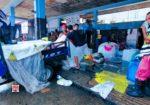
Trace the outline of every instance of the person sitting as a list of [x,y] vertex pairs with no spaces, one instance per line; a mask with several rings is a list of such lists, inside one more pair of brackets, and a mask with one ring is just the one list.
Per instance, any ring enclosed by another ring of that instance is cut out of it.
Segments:
[[[48,35],[48,39],[54,43],[52,44],[49,47],[46,48],[47,50],[54,49],[59,47],[62,47],[66,45],[63,42],[65,42],[67,37],[66,37],[66,34],[67,34],[67,26],[66,25],[63,25],[61,27],[62,32],[60,32],[59,37],[58,34],[59,32],[56,29],[55,32],[52,32]],[[58,36],[58,39],[57,36]],[[61,43],[62,42],[62,43]]]
[[62,31],[59,35],[56,41],[53,42],[55,43],[60,42],[64,42],[65,41],[67,37],[66,38],[67,32],[67,26],[66,25],[62,25],[61,28]]

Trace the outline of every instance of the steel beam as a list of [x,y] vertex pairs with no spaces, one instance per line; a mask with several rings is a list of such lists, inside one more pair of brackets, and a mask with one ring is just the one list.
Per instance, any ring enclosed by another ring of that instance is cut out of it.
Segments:
[[110,9],[119,7],[127,5],[130,5],[136,3],[143,2],[143,0],[127,0],[120,2],[111,4],[98,7],[90,9],[88,9],[76,12],[68,14],[57,16],[53,17],[49,17],[52,19],[53,18],[60,18],[68,16],[75,14],[85,14],[90,12],[97,11],[95,10],[100,11]]

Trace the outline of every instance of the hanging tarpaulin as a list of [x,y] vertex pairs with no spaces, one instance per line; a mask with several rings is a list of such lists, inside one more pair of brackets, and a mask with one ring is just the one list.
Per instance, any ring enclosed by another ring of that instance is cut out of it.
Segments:
[[76,14],[74,15],[68,16],[65,18],[67,25],[69,25],[80,24],[80,15]]
[[59,20],[57,19],[52,19],[48,21],[48,30],[50,31],[54,31],[54,30],[59,28]]

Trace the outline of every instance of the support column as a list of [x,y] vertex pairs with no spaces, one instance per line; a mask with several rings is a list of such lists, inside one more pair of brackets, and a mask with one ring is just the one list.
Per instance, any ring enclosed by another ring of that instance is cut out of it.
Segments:
[[94,11],[93,12],[93,22],[94,20],[93,24],[95,28],[97,26],[98,16],[98,11],[96,10]]
[[47,29],[46,26],[46,13],[45,4],[45,0],[34,0],[34,5],[35,17],[34,15],[35,19],[35,38],[38,39],[39,39],[46,36]]
[[15,37],[15,8],[14,7],[10,7],[10,17],[9,17],[11,28],[11,39],[14,39]]
[[58,18],[58,28],[59,32],[61,29],[60,24],[61,26],[61,18]]
[[96,31],[97,27],[98,16],[98,12],[99,11],[95,10],[93,12],[93,26],[95,29],[94,39],[93,37],[95,47],[94,52],[97,52],[99,44],[99,40],[97,39],[98,35],[97,34],[97,29]]

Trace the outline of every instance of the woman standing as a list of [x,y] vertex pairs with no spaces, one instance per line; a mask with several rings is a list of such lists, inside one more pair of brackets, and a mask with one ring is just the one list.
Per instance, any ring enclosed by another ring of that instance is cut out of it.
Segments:
[[143,97],[144,95],[148,95],[149,97],[150,93],[150,89],[147,87],[150,86],[150,80],[149,82],[150,76],[150,11],[148,14],[147,12],[146,20],[143,24],[141,28],[142,28],[142,30],[144,38],[144,46],[143,46],[141,51],[142,57],[142,59],[139,66],[138,70],[136,74],[136,82],[133,90],[132,91],[128,91],[127,94],[134,97]]

